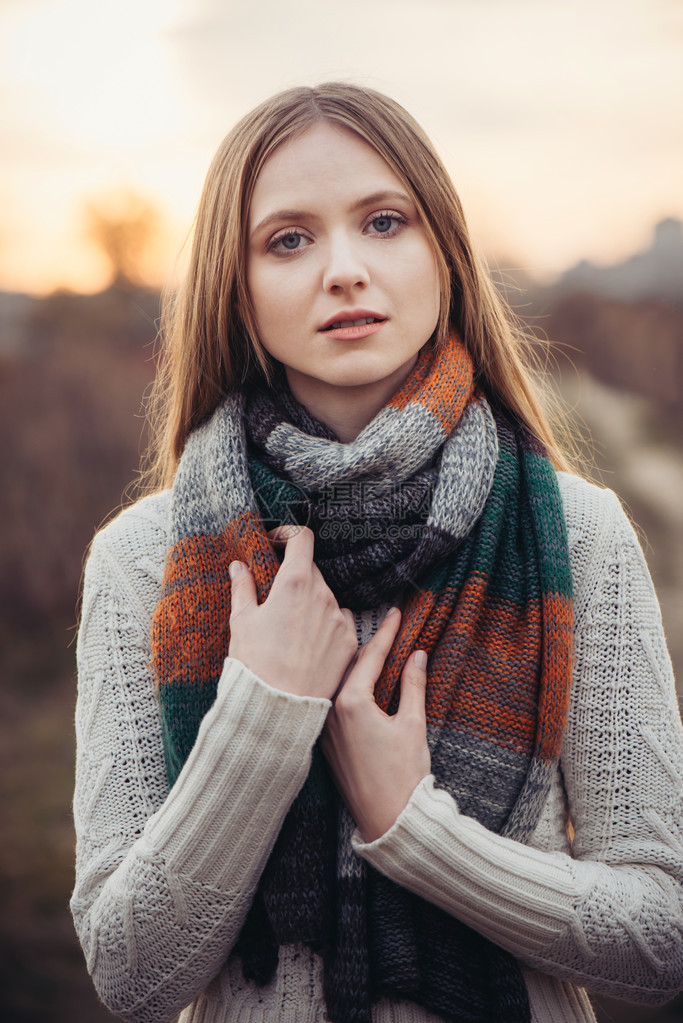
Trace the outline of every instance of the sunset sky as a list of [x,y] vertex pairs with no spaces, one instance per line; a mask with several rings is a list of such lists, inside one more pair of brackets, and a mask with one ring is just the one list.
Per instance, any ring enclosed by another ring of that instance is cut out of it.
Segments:
[[279,88],[341,78],[376,87],[402,102],[426,127],[453,176],[481,249],[506,264],[546,279],[583,257],[610,263],[648,244],[654,223],[665,215],[683,217],[683,2],[675,0],[214,0],[0,0],[0,288],[43,292],[59,286],[93,291],[107,283],[107,266],[87,237],[85,210],[89,202],[103,206],[122,191],[137,193],[158,206],[164,227],[148,270],[155,284],[171,273],[175,254],[189,228],[207,165],[220,139],[242,113]]

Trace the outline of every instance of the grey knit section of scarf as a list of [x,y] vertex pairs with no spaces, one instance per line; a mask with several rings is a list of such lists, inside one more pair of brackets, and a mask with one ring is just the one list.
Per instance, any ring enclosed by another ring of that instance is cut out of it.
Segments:
[[482,511],[491,487],[498,457],[498,442],[496,425],[487,402],[483,401],[469,406],[463,413],[457,428],[444,444],[437,485],[427,523],[459,539],[467,535]]
[[[412,403],[402,409],[385,406],[355,440],[347,444],[308,435],[289,423],[281,422],[272,430],[267,443],[267,452],[281,463],[290,479],[304,490],[313,491],[351,480],[365,480],[372,489],[372,496],[380,497],[438,458],[438,476],[427,524],[457,540],[465,536],[481,513],[491,486],[499,454],[496,425],[487,402],[483,398],[466,408],[454,432],[448,437],[437,419],[420,404]],[[178,468],[172,499],[173,542],[195,535],[219,535],[241,512],[257,510],[248,469],[243,396],[237,393],[227,397],[208,420],[190,434]]]
[[202,424],[190,434],[180,460],[172,495],[172,542],[176,543],[186,537],[199,535],[218,536],[242,512],[256,510],[247,461],[247,445],[243,419],[244,401],[242,394],[236,393],[226,398],[207,421]]
[[294,483],[309,492],[354,480],[367,480],[366,495],[379,498],[432,462],[441,447],[438,478],[427,524],[457,539],[465,537],[481,513],[492,483],[498,456],[497,428],[488,403],[482,399],[467,407],[453,433],[448,437],[439,422],[429,410],[417,403],[411,403],[403,409],[385,406],[355,440],[347,444],[306,434],[290,423],[281,422],[270,432],[265,449]]
[[308,435],[289,422],[280,422],[271,433],[265,446],[270,456],[276,458],[292,481],[307,491],[319,491],[331,484],[361,479],[371,479],[374,497],[380,497],[396,483],[407,479],[430,459],[430,455],[446,441],[446,433],[431,412],[419,404],[412,403],[401,410],[386,405],[351,443],[346,443]]

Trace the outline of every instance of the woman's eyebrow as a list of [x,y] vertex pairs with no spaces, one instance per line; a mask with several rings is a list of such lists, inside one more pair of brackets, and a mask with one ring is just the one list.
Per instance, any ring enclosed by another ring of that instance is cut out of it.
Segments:
[[303,210],[291,209],[283,209],[272,213],[263,218],[252,230],[249,234],[254,235],[272,224],[285,220],[295,221],[310,217],[310,214]]
[[[393,190],[382,190],[360,198],[351,204],[349,211],[354,212],[361,208],[373,205],[396,201],[412,205],[412,201],[406,193]],[[250,233],[253,236],[272,224],[287,220],[292,221],[301,220],[311,217],[311,212],[300,209],[282,209],[267,215],[256,225]]]
[[378,205],[392,201],[398,201],[404,203],[413,204],[411,198],[405,193],[394,190],[381,190],[359,199],[352,204],[350,208],[352,212],[364,207],[377,204]]

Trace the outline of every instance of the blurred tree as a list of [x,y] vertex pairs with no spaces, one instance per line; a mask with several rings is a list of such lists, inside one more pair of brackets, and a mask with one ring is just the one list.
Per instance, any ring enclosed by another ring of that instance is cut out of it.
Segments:
[[145,259],[158,237],[162,219],[158,208],[148,199],[131,191],[120,191],[87,203],[85,210],[86,230],[87,235],[109,262],[111,270],[111,285],[124,287],[142,283],[145,277],[144,268]]

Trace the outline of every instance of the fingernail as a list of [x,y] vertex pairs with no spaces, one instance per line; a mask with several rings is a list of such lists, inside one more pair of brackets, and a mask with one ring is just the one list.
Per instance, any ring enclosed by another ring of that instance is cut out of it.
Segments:
[[422,650],[417,650],[414,655],[414,663],[416,667],[420,670],[425,670],[427,666],[427,656],[426,652]]
[[388,611],[386,617],[388,617],[394,615],[398,613],[400,614],[400,610],[397,606],[392,606]]
[[229,574],[231,579],[235,577],[238,573],[242,572],[244,567],[240,561],[232,561],[229,566]]

